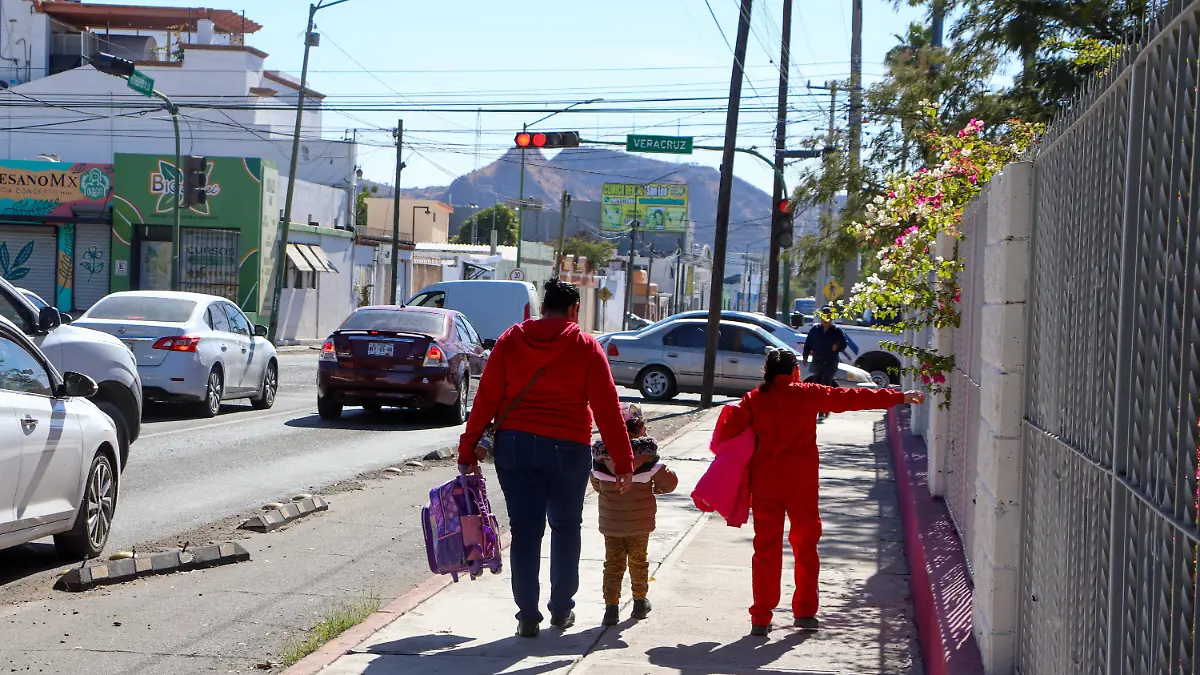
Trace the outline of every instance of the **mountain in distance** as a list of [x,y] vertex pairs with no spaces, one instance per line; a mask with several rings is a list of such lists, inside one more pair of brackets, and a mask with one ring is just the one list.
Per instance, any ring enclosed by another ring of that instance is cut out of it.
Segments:
[[[576,201],[601,201],[603,183],[687,183],[689,187],[690,217],[695,225],[695,242],[712,246],[715,227],[719,172],[714,168],[695,164],[672,162],[605,148],[580,147],[564,149],[549,159],[539,150],[526,151],[525,195],[527,199],[539,200],[548,208],[557,210],[562,191],[566,190]],[[497,160],[475,172],[457,178],[450,185],[401,190],[406,198],[437,199],[459,207],[474,203],[483,208],[504,199],[516,199],[519,194],[521,163],[520,150],[513,149]],[[728,248],[731,253],[748,249],[752,252],[765,252],[768,243],[771,196],[747,182],[735,177],[732,192]],[[757,161],[750,158],[738,157],[738,162]]]

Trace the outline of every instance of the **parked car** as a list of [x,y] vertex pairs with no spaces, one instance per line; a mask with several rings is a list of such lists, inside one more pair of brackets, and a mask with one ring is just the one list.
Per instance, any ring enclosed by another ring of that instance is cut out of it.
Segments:
[[74,326],[93,329],[117,337],[134,352],[145,398],[149,401],[190,403],[202,417],[216,417],[223,401],[248,398],[256,409],[268,409],[273,406],[278,390],[278,361],[275,347],[266,339],[267,329],[263,326],[253,326],[238,307],[225,298],[203,294],[163,291],[133,291],[114,293],[102,299],[74,322]]
[[511,326],[526,320],[540,318],[540,306],[535,288],[531,283],[512,281],[488,280],[443,281],[426,287],[407,302],[407,306],[442,308],[456,311],[465,314],[489,349]]
[[[646,399],[657,401],[668,400],[681,393],[693,393],[701,391],[706,342],[707,320],[683,317],[634,334],[616,334],[607,339],[605,347],[614,379],[618,385],[637,388]],[[761,383],[767,350],[773,348],[797,349],[755,325],[722,319],[718,344],[715,390],[718,394],[740,396]],[[836,378],[839,387],[876,387],[866,372],[846,364],[840,364]]]
[[111,336],[63,323],[65,316],[33,293],[19,289],[0,278],[0,315],[21,329],[45,355],[58,372],[77,372],[88,376],[98,383],[98,391],[91,401],[114,420],[117,430],[121,467],[127,462],[131,444],[140,436],[143,400],[142,384],[133,354],[122,342]]
[[[729,310],[722,310],[721,315],[721,320],[753,325],[763,329],[770,333],[794,349],[798,348],[802,349],[806,335],[794,329],[787,325],[761,314]],[[604,335],[597,339],[603,344],[611,335],[622,334],[632,334],[673,321],[681,319],[707,319],[709,312],[705,310],[693,310],[670,316],[659,321],[636,330]]]
[[464,314],[453,310],[411,306],[401,307],[388,305],[360,307],[323,344],[318,371],[318,412],[323,419],[337,419],[345,406],[360,406],[369,411],[377,411],[385,406],[436,410],[451,426],[465,422],[489,353],[481,337]]
[[[24,288],[16,287],[16,290],[31,303],[32,303],[39,312],[44,308],[52,306],[34,292]],[[68,324],[72,322],[73,318],[71,314],[63,313],[59,312],[62,318],[62,322]]]
[[[848,324],[838,320],[836,324],[843,329],[847,337],[849,349],[841,355],[843,359],[870,373],[873,380],[882,388],[900,384],[899,371],[901,364],[897,355],[881,346],[883,341],[896,340],[898,336],[880,329]],[[813,325],[810,321],[797,330],[806,335]]]
[[87,399],[99,391],[97,383],[86,375],[68,371],[60,376],[48,358],[16,324],[0,316],[0,422],[0,550],[51,536],[61,555],[78,558],[97,557],[106,545],[117,503],[122,462],[116,427],[112,418]]

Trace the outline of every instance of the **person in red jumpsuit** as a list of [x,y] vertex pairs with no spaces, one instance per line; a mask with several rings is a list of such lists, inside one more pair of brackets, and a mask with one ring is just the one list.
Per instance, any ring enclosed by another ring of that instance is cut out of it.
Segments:
[[714,433],[715,445],[732,438],[751,426],[756,434],[756,448],[750,471],[750,487],[754,529],[752,572],[754,603],[750,610],[753,636],[767,636],[781,594],[782,548],[785,516],[790,523],[789,539],[795,558],[795,593],[791,602],[797,628],[817,630],[819,557],[816,547],[823,531],[818,508],[818,478],[819,462],[816,438],[817,414],[888,408],[902,403],[923,404],[926,395],[918,391],[901,392],[888,389],[845,389],[802,382],[795,352],[779,349],[768,353],[763,384],[723,410]]

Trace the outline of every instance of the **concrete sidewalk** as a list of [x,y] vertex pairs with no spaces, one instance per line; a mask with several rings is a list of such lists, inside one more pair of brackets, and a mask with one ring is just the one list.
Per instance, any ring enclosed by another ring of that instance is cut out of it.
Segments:
[[[607,629],[601,628],[603,539],[596,529],[597,509],[594,493],[585,506],[584,543],[576,626],[564,633],[544,624],[540,639],[515,638],[516,623],[507,574],[451,585],[418,602],[356,647],[341,646],[342,656],[320,672],[324,675],[418,673],[426,674],[563,673],[671,673],[740,675],[744,673],[922,673],[898,512],[881,415],[876,413],[837,414],[821,426],[823,521],[820,632],[806,634],[790,628],[791,554],[786,552],[782,602],[769,640],[748,637],[753,526],[729,528],[720,517],[699,514],[688,495],[708,464],[713,415],[663,448],[664,459],[681,477],[678,493],[660,498],[659,523],[650,545],[653,615],[642,623],[628,620],[630,608],[627,579],[622,625]],[[315,660],[298,664],[291,672],[314,672]],[[548,561],[543,561],[543,601],[548,595]]]

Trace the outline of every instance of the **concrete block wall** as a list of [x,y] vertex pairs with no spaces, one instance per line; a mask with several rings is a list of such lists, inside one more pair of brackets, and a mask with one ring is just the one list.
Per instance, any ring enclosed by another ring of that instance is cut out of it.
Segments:
[[1025,380],[1028,283],[1031,257],[1033,163],[1012,163],[989,182],[988,231],[984,260],[984,301],[981,336],[980,425],[976,472],[976,501],[972,558],[974,575],[973,628],[987,675],[1006,675],[1014,671],[1020,566],[1021,480],[1023,458],[1022,419],[1025,407]]
[[[945,496],[947,487],[950,429],[950,409],[940,407],[940,398],[929,405],[926,440],[928,453],[928,482],[930,493],[935,496]],[[941,354],[954,352],[954,330],[949,328],[930,328],[930,348]],[[935,247],[935,254],[947,259],[954,258],[956,240],[944,234],[939,237]]]

